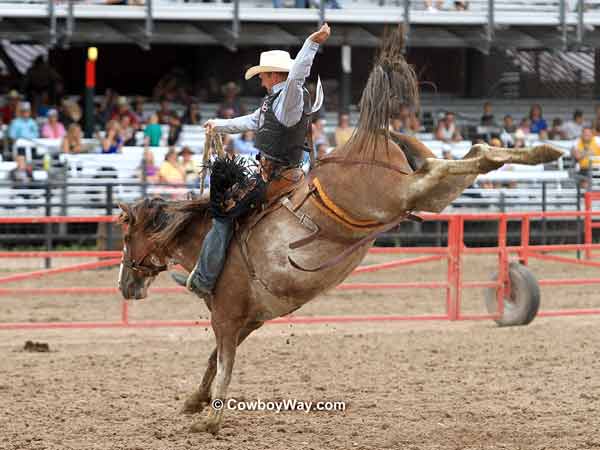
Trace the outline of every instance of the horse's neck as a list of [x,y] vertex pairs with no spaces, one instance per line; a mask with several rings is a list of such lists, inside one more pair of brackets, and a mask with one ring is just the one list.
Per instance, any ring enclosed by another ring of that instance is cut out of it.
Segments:
[[203,220],[194,222],[189,225],[185,231],[186,235],[180,242],[180,243],[169,250],[169,257],[188,271],[191,271],[196,263],[199,255],[202,243],[210,227],[211,219],[209,218]]
[[410,173],[411,169],[402,150],[391,141],[386,142],[383,136],[373,142],[376,148],[364,149],[355,148],[358,144],[345,146],[333,152],[331,156],[336,158],[341,157],[348,161],[362,162],[358,164],[337,164],[333,162],[316,168],[314,174],[319,180],[328,197],[339,207],[352,215],[355,219],[374,220],[384,223],[393,220],[401,211],[397,211],[398,199],[394,189],[401,177],[405,176],[389,168],[368,164],[373,160],[400,168]]

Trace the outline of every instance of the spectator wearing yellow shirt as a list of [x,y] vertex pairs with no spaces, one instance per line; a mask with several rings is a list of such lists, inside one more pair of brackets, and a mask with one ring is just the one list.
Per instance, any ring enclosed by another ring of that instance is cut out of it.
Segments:
[[340,147],[346,144],[354,132],[354,128],[350,126],[350,117],[348,113],[340,113],[338,121],[338,125],[335,130],[335,146]]
[[197,187],[199,180],[199,172],[195,162],[192,158],[194,153],[190,148],[186,146],[181,150],[179,154],[182,158],[182,166],[184,173],[185,179],[185,183],[190,187]]
[[597,137],[595,137],[591,128],[586,126],[582,131],[581,136],[575,143],[571,151],[572,157],[577,161],[579,168],[580,185],[583,189],[588,187],[588,178],[590,174],[590,170],[591,166],[596,166],[600,165],[600,145]]
[[174,148],[170,148],[165,156],[165,160],[162,164],[159,170],[159,180],[161,183],[181,185],[185,183],[185,169],[178,163],[176,150]]

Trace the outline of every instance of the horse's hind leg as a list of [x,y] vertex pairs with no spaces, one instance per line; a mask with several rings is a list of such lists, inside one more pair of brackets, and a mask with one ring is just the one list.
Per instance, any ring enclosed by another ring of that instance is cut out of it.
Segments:
[[532,165],[552,161],[561,156],[562,152],[548,145],[541,145],[530,148],[514,149],[490,147],[486,144],[479,144],[472,147],[468,154],[461,160],[452,161],[428,158],[423,166],[416,172],[410,175],[411,179],[408,191],[406,209],[421,211],[440,212],[473,183],[479,174],[483,174],[496,169],[507,163],[524,164]]
[[[217,350],[215,347],[209,358],[206,370],[204,374],[200,385],[196,391],[191,394],[184,404],[182,411],[183,413],[188,414],[200,413],[206,405],[210,403],[211,397],[210,392],[211,386],[217,370]],[[238,346],[255,330],[261,327],[264,322],[252,322],[243,328],[239,336],[237,344]]]

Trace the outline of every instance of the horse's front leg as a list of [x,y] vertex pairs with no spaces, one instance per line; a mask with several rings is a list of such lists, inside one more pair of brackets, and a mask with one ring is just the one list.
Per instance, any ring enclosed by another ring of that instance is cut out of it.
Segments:
[[[216,374],[212,388],[211,397],[211,407],[208,414],[205,419],[192,425],[191,431],[200,432],[204,431],[216,434],[220,427],[226,402],[227,390],[231,380],[231,376],[235,357],[236,349],[242,328],[242,325],[237,321],[231,321],[221,322],[213,325],[217,342],[217,363]],[[218,400],[221,402],[219,408],[215,408],[213,404]]]
[[[211,395],[210,391],[213,380],[217,371],[217,349],[215,348],[209,357],[207,367],[202,379],[201,383],[197,390],[193,392],[185,402],[182,411],[183,413],[188,414],[200,413],[211,400]],[[261,327],[264,322],[253,322],[242,329],[239,336],[237,345],[239,346],[253,331]]]

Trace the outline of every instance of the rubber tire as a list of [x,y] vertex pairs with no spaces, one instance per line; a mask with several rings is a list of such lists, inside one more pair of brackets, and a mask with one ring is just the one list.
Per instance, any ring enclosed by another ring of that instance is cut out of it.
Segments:
[[[505,296],[503,317],[494,320],[500,326],[515,326],[526,325],[533,321],[538,312],[540,304],[540,290],[537,280],[531,271],[525,266],[516,262],[511,262],[508,269],[511,285],[511,292],[509,296]],[[496,288],[487,288],[485,295],[485,302],[488,313],[495,314],[497,310]],[[492,276],[493,281],[498,279],[497,273]]]

